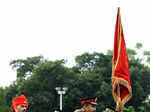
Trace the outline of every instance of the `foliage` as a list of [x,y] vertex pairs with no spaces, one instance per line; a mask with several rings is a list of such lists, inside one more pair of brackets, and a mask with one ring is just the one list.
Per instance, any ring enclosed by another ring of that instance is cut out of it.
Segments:
[[10,62],[10,66],[12,66],[12,68],[16,70],[17,74],[17,78],[20,77],[24,78],[27,77],[31,76],[32,75],[32,71],[41,61],[45,61],[43,58],[43,56],[36,56],[31,58],[29,57],[26,59],[22,59],[14,60]]
[[129,107],[126,108],[125,106],[122,110],[124,112],[135,112],[135,110],[133,106],[129,106]]
[[[96,52],[92,53],[87,52],[75,58],[76,62],[76,65],[70,68],[65,65],[65,61],[61,60],[51,61],[47,60],[42,56],[29,57],[24,59],[13,60],[10,64],[14,70],[16,70],[17,75],[17,79],[9,86],[4,88],[0,88],[0,106],[1,112],[5,112],[9,110],[11,106],[12,100],[14,97],[20,94],[25,94],[29,101],[29,105],[28,112],[32,111],[33,112],[48,112],[46,111],[52,112],[59,107],[59,96],[54,88],[59,87],[68,87],[68,90],[64,96],[63,94],[63,110],[66,112],[73,112],[77,108],[81,108],[80,100],[82,97],[97,96],[98,100],[97,111],[99,112],[105,110],[105,105],[115,106],[116,105],[113,99],[112,94],[111,78],[112,66],[112,51],[108,50],[107,54],[99,53]],[[138,54],[142,48],[142,44],[138,43],[136,46],[136,50],[131,49],[127,49],[129,57],[130,67],[130,74],[132,90],[133,95],[131,100],[127,103],[123,109],[123,112],[133,112],[137,111],[142,112],[150,112],[150,103],[149,99],[150,91],[150,69],[148,65],[149,61],[145,61],[150,57],[149,51],[144,51],[142,58]]]
[[6,96],[5,89],[1,87],[0,90],[0,108],[1,112],[8,112],[9,110],[9,106],[7,105],[6,98],[5,94]]

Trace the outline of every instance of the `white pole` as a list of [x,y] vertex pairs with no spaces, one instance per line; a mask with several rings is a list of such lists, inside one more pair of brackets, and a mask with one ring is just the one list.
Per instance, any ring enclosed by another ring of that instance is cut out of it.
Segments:
[[65,94],[68,89],[69,88],[63,87],[64,88],[58,87],[54,88],[58,91],[57,92],[60,96],[60,109],[62,112],[62,95]]
[[62,93],[61,91],[60,98],[60,109],[62,112]]

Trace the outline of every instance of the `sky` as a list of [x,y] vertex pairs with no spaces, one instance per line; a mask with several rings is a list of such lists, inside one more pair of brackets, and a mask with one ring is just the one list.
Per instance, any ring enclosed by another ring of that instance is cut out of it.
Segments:
[[84,53],[87,52],[91,53],[96,52],[106,53],[108,49],[112,50],[113,48],[114,35],[115,25],[117,13],[117,7],[120,7],[121,16],[125,39],[127,48],[134,48],[137,42],[141,42],[143,45],[143,49],[149,50],[149,41],[150,33],[149,26],[150,28],[149,0],[0,0],[0,69],[0,86],[9,86],[12,82],[16,80],[16,73],[9,64],[12,60],[19,59],[25,59],[28,57],[43,55],[45,59],[46,58],[53,61],[57,59],[63,59],[68,60],[67,65],[69,66],[73,66],[75,57]]

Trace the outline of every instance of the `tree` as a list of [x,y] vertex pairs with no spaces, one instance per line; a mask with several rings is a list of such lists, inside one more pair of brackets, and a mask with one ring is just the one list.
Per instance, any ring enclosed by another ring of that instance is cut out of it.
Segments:
[[34,57],[30,57],[32,58],[28,57],[27,59],[22,59],[14,60],[10,62],[10,66],[12,66],[12,68],[16,70],[17,74],[17,78],[24,78],[28,77],[32,75],[32,72],[35,66],[36,66],[43,61],[47,61],[43,59],[43,56],[36,56]]
[[[56,91],[54,87],[60,86],[64,86],[69,88],[67,93],[63,97],[63,110],[66,112],[70,112],[77,108],[81,107],[80,99],[83,97],[93,96],[97,96],[98,102],[97,111],[101,111],[105,110],[105,105],[116,106],[112,96],[111,76],[112,74],[112,52],[113,51],[109,50],[106,55],[102,53],[96,53],[98,52],[90,53],[87,52],[80,55],[75,58],[77,64],[71,68],[70,68],[65,65],[66,61],[64,60],[49,61],[40,56],[32,57],[25,59],[20,59],[12,61],[10,65],[17,71],[17,79],[14,83],[7,87],[3,89],[6,96],[6,105],[10,107],[12,99],[17,95],[21,94],[25,94],[29,101],[29,106],[28,110],[33,112],[42,111],[54,111],[54,109],[59,108],[59,96]],[[143,47],[139,44],[136,50],[132,49],[128,49],[129,54],[130,70],[131,83],[133,96],[131,100],[125,105],[125,109],[132,111],[142,111],[147,112],[150,110],[149,101],[148,99],[150,94],[150,70],[149,66],[145,64],[147,62],[143,62],[143,58],[138,55],[140,49]],[[142,55],[147,54],[146,58],[148,57],[149,51]]]
[[9,107],[6,102],[6,96],[5,89],[1,87],[0,90],[0,108],[1,112],[8,112],[9,111]]
[[68,87],[70,83],[73,76],[73,74],[68,68],[63,65],[64,64],[64,60],[59,60],[52,62],[53,61],[48,61],[40,63],[39,65],[35,67],[32,73],[32,76],[26,80],[24,82],[20,89],[21,93],[22,93],[28,96],[30,104],[29,110],[31,110],[34,112],[36,112],[40,110],[43,111],[54,111],[55,108],[59,106],[59,97],[55,89],[58,86],[66,86]]

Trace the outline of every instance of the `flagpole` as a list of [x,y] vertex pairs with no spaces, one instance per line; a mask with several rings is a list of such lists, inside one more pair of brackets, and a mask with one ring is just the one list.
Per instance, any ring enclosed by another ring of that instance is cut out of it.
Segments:
[[[117,90],[118,99],[116,103],[116,111],[120,112],[121,110],[121,106],[120,108],[121,102],[121,98],[120,93],[121,95],[120,90],[120,85],[118,81],[116,88]],[[122,39],[121,34],[122,33],[121,30],[122,30],[121,27],[122,29],[121,22],[120,11],[120,7],[118,7],[119,16],[118,19],[118,35],[121,41]],[[120,40],[119,46],[119,49],[117,50],[119,50],[121,46],[121,42]],[[117,63],[118,63],[119,59],[118,57],[117,59]],[[119,0],[119,4],[120,6],[120,2]],[[116,64],[115,69],[117,65],[117,64]],[[117,55],[119,56],[120,54]],[[119,51],[117,52],[119,53]]]
[[117,93],[119,98],[118,99],[116,106],[116,110],[119,112],[120,112],[120,105],[121,101],[120,92],[120,84],[118,82],[117,87]]
[[125,104],[127,102],[131,99],[132,95],[132,90],[130,80],[129,64],[128,55],[126,49],[124,37],[123,32],[123,28],[122,28],[120,12],[120,7],[118,7],[118,11],[117,16],[115,30],[114,45],[113,56],[112,73],[112,78],[113,96],[116,103],[116,110],[117,112],[121,112],[122,108]]

